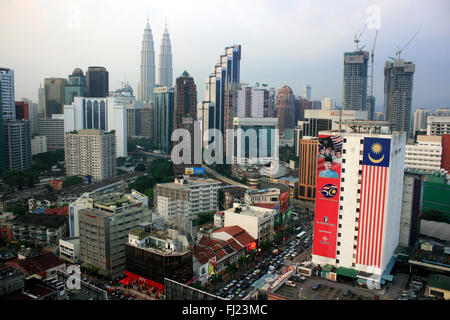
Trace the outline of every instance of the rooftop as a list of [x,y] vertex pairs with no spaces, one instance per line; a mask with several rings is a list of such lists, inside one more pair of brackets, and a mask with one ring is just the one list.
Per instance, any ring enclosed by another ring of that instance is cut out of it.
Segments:
[[431,287],[433,287],[445,290],[450,291],[450,277],[440,274],[431,274],[429,277],[427,285]]
[[54,215],[32,214],[24,214],[18,216],[13,220],[13,224],[20,224],[25,225],[23,224],[30,225],[28,224],[43,226],[49,228],[57,228],[61,226],[68,221],[66,215]]

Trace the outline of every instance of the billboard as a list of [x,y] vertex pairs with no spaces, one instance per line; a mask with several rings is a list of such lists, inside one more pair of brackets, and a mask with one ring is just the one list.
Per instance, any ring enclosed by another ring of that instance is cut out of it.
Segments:
[[317,159],[316,193],[315,212],[314,227],[313,254],[334,259],[336,258],[337,229],[339,210],[340,187],[341,169],[342,145],[342,136],[319,135],[319,145]]
[[186,175],[205,174],[205,168],[201,167],[191,167],[189,168],[185,168],[185,173]]

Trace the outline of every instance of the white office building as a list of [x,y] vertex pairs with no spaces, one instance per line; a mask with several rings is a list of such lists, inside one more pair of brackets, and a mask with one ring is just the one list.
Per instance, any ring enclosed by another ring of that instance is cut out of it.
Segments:
[[106,132],[115,131],[116,139],[116,157],[127,157],[127,135],[128,131],[127,122],[127,110],[126,106],[118,101],[116,97],[94,98],[78,97],[74,97],[74,102],[70,105],[64,105],[64,133],[76,130],[89,129],[98,129]]
[[44,153],[48,151],[47,148],[47,137],[45,136],[33,136],[31,139],[31,150],[32,156],[33,156],[37,154]]
[[273,240],[274,226],[274,220],[276,213],[276,209],[270,209],[253,206],[245,204],[234,203],[233,207],[224,211],[224,227],[234,226],[236,225],[242,228],[260,243]]
[[334,110],[336,107],[336,105],[333,99],[329,98],[324,98],[322,101],[322,109],[325,110]]
[[427,135],[437,135],[441,136],[443,134],[450,134],[450,116],[446,117],[433,116],[429,116],[427,120]]
[[199,213],[204,213],[218,210],[218,191],[222,183],[214,179],[194,178],[189,178],[185,177],[176,178],[174,182],[157,184],[154,189],[154,201],[157,214],[166,220],[171,220],[180,219],[180,221],[194,220]]
[[15,105],[15,99],[14,76],[14,70],[8,68],[4,68],[0,67],[0,102],[1,102],[0,106],[2,110],[3,121],[8,120],[16,120]]
[[406,145],[405,164],[406,169],[412,169],[424,171],[428,172],[439,171],[441,168],[442,146],[442,136],[436,136],[419,135],[417,138],[417,143],[413,145]]
[[431,112],[427,109],[423,108],[419,108],[415,111],[414,115],[413,132],[414,133],[417,131],[426,131],[427,127],[427,118],[429,117],[430,113]]
[[[399,242],[400,223],[402,204],[404,165],[406,137],[406,132],[391,132],[387,123],[383,124],[369,121],[353,121],[348,123],[345,132],[323,131],[319,133],[319,143],[331,139],[335,148],[339,141],[342,152],[341,165],[333,166],[333,170],[339,174],[338,178],[324,175],[317,178],[317,185],[312,262],[322,266],[329,264],[336,267],[337,276],[349,276],[361,283],[378,287],[386,281],[392,281],[391,271],[393,254]],[[321,172],[322,168],[319,161],[317,170]]]

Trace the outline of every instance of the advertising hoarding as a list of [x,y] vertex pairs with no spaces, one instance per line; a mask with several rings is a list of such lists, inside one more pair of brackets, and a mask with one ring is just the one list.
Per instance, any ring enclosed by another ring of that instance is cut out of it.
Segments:
[[340,185],[341,171],[342,141],[342,136],[319,135],[319,145],[317,159],[316,199],[315,208],[313,254],[334,259],[336,258],[337,229],[339,210]]

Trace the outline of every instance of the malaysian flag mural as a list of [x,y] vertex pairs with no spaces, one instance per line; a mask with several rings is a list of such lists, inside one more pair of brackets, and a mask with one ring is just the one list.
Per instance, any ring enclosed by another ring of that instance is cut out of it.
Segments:
[[390,159],[390,139],[376,138],[365,138],[363,148],[363,157],[360,202],[360,212],[358,232],[358,240],[356,258],[356,263],[362,265],[377,267],[381,266],[383,238],[383,232],[386,201],[387,181]]

